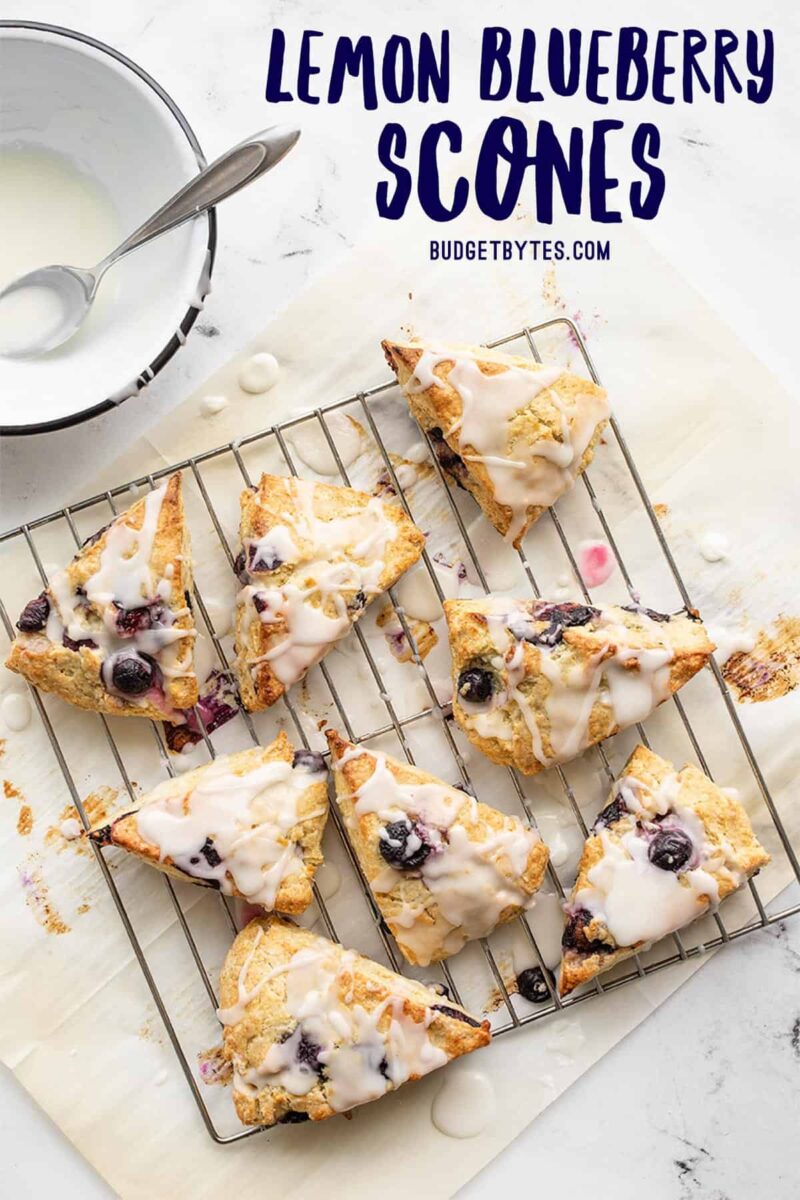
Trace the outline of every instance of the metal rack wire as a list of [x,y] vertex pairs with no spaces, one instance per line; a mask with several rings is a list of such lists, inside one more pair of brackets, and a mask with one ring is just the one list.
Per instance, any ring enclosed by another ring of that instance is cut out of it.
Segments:
[[[318,427],[344,485],[351,482],[329,422],[333,413],[355,412],[375,446],[390,486],[410,516],[414,516],[400,479],[396,460],[381,436],[375,404],[397,386],[393,379],[228,444],[209,450],[23,525],[1,536],[0,546],[24,544],[44,585],[48,577],[36,540],[39,531],[62,522],[77,547],[82,543],[75,516],[100,504],[116,515],[120,497],[127,506],[131,489],[156,486],[159,480],[180,469],[193,481],[224,555],[233,570],[233,554],[202,470],[206,465],[223,460],[234,463],[244,485],[253,483],[243,450],[268,443],[276,446],[290,475],[299,473],[287,437],[294,428],[310,422]],[[562,1001],[554,989],[542,950],[527,918],[519,918],[517,923],[531,961],[541,966],[551,1001],[522,1011],[514,995],[514,988],[488,938],[479,944],[503,1016],[493,1018],[496,1036],[687,959],[800,911],[800,903],[772,912],[753,879],[748,883],[753,912],[733,927],[725,924],[724,911],[713,914],[715,933],[689,946],[679,933],[587,988]],[[363,744],[392,734],[409,763],[415,762],[410,733],[423,722],[435,722],[449,749],[464,788],[477,792],[450,718],[449,705],[441,703],[412,627],[394,588],[388,594],[410,651],[411,667],[422,681],[428,701],[413,711],[402,713],[388,691],[368,638],[357,623],[352,631],[385,710],[385,720],[375,728],[358,731],[326,660],[317,669],[328,691],[333,717],[350,740]],[[102,852],[95,846],[97,862],[209,1135],[220,1144],[235,1141],[261,1131],[237,1128],[227,1134],[219,1129],[171,1011],[113,873]],[[800,882],[800,864],[717,663],[710,664],[716,691],[793,877]],[[693,605],[619,425],[612,417],[611,432],[642,511],[683,604]],[[586,375],[599,384],[597,372],[576,324],[564,316],[516,331],[488,345],[495,348],[517,344],[540,362],[540,339],[554,332],[565,334],[579,353]],[[467,558],[470,575],[489,593],[489,578],[427,434],[430,461]],[[331,817],[387,959],[395,970],[403,971],[403,962],[358,866],[334,805]],[[210,1004],[216,1009],[216,992],[197,933],[192,927],[175,885],[164,875],[162,883]],[[35,689],[30,691],[72,801],[87,829],[90,823],[74,772],[59,738],[49,708]],[[638,594],[599,496],[587,471],[580,480],[631,598],[638,603]],[[138,798],[115,737],[114,724],[100,714],[95,719],[131,802]],[[698,765],[711,776],[711,769],[683,700],[677,695],[670,701]],[[575,555],[559,514],[552,508],[547,517],[575,580],[587,601],[592,600],[578,569]],[[212,641],[220,672],[231,674],[228,656],[198,585],[193,599]],[[536,825],[535,803],[514,770],[506,768],[507,781],[524,818]],[[588,830],[574,788],[563,768],[554,767],[570,811],[583,837]],[[282,704],[299,742],[309,746],[308,726],[293,694],[285,695]],[[152,749],[165,772],[172,775],[175,769],[159,726],[152,724]],[[315,887],[316,910],[327,935],[337,939],[336,926],[320,889]],[[530,558],[522,548],[518,553],[522,571],[535,597],[541,594]],[[444,600],[443,588],[428,549],[421,558],[439,600]],[[600,744],[591,751],[609,783],[614,777],[606,745]],[[455,1000],[461,998],[454,965],[441,966],[444,984]],[[238,717],[253,745],[262,741],[253,718],[242,710]],[[230,933],[236,933],[235,916],[223,897],[215,894],[213,903],[220,903]],[[211,758],[218,752],[197,711],[204,746]],[[548,875],[554,892],[563,898],[565,889],[552,863]],[[6,607],[0,600],[0,618],[9,637],[15,632]],[[636,732],[645,745],[650,745],[648,734],[640,724]]]

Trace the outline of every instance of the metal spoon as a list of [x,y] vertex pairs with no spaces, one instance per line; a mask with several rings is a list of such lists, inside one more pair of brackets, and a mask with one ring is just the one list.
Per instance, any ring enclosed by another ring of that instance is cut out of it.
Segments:
[[0,348],[0,354],[17,358],[32,357],[53,349],[72,337],[84,321],[94,300],[99,283],[107,270],[125,255],[205,211],[258,178],[280,162],[296,143],[300,135],[300,130],[287,126],[275,126],[253,136],[228,151],[207,167],[180,190],[119,246],[90,270],[61,265],[52,265],[34,270],[17,279],[0,291],[0,331],[2,331],[2,305],[7,296],[25,289],[49,289],[63,310],[57,322],[44,330],[31,330],[30,340],[8,349]]

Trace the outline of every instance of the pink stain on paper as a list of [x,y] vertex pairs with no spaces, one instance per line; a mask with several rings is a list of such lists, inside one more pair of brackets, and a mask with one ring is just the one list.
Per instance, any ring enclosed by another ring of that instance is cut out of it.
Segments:
[[580,573],[586,587],[593,588],[601,585],[607,581],[615,570],[616,562],[610,547],[606,541],[601,540],[584,541],[580,546],[578,552],[578,564]]

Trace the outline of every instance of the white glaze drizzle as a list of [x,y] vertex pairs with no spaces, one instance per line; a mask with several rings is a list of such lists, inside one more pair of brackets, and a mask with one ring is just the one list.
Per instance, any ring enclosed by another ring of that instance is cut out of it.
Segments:
[[[540,714],[520,685],[526,676],[523,637],[532,620],[529,610],[512,601],[497,598],[486,615],[492,640],[498,654],[497,669],[505,672],[506,685],[493,695],[489,707],[458,699],[467,726],[483,737],[511,738],[514,729],[507,712],[508,700],[516,703],[530,736],[533,755],[543,766],[570,761],[590,745],[589,723],[594,705],[599,703],[611,710],[614,725],[624,729],[642,720],[670,695],[670,665],[675,659],[667,622],[655,622],[643,612],[636,614],[645,627],[648,639],[660,643],[647,649],[636,646],[637,632],[627,627],[613,608],[600,608],[591,628],[607,639],[587,661],[569,665],[563,658],[558,646],[538,645],[538,669],[550,685],[541,707],[547,721],[540,726]],[[550,750],[544,748],[543,733],[548,733]]]
[[[571,903],[600,918],[619,947],[654,942],[683,927],[719,903],[721,879],[736,889],[745,879],[727,842],[712,842],[706,836],[704,824],[690,805],[680,805],[681,776],[671,771],[653,788],[632,774],[620,779],[613,792],[637,820],[637,826],[620,834],[607,826],[596,831],[602,843],[603,857],[588,871],[588,887],[578,889]],[[648,827],[651,835],[659,829],[678,828],[691,839],[693,851],[684,871],[664,870],[650,861],[648,854],[650,839],[642,831]],[[650,823],[661,817],[657,827]]]
[[[355,815],[360,818],[374,812],[386,825],[406,815],[420,822],[434,848],[418,869],[397,871],[389,864],[371,883],[372,890],[379,895],[390,892],[408,877],[420,877],[439,911],[434,924],[424,902],[417,909],[406,906],[398,917],[393,915],[386,920],[402,929],[401,941],[412,949],[421,966],[442,946],[452,955],[469,940],[489,936],[506,907],[530,908],[535,899],[521,884],[532,850],[539,840],[535,831],[524,826],[517,818],[505,815],[501,830],[486,830],[480,838],[474,829],[468,832],[464,821],[474,825],[480,819],[476,799],[440,782],[401,782],[391,770],[385,755],[355,748],[347,751],[335,764],[339,770],[351,759],[365,755],[375,765],[372,773],[353,795]],[[415,849],[412,832],[408,849]]]
[[[325,808],[302,812],[302,800],[309,787],[324,780],[324,772],[314,773],[285,761],[266,762],[253,755],[254,767],[243,772],[233,770],[228,755],[183,777],[181,791],[175,794],[173,781],[168,780],[154,789],[136,815],[137,831],[146,842],[158,848],[160,860],[170,859],[177,868],[196,878],[216,881],[221,891],[230,896],[236,890],[244,899],[271,909],[284,879],[304,870],[302,848],[296,840],[301,823],[324,814]],[[208,839],[213,845],[213,866],[201,851]]]
[[321,938],[294,953],[287,963],[269,970],[253,985],[247,987],[247,977],[264,932],[260,928],[238,976],[236,1004],[217,1013],[226,1025],[238,1023],[246,1013],[247,1006],[270,980],[286,975],[285,1007],[289,1016],[298,1022],[287,1041],[272,1043],[258,1067],[244,1067],[234,1062],[234,1089],[252,1096],[267,1086],[281,1087],[294,1096],[305,1096],[320,1080],[314,1067],[298,1060],[297,1048],[302,1038],[318,1047],[318,1059],[324,1068],[326,1100],[337,1113],[378,1098],[412,1077],[422,1076],[446,1063],[448,1055],[431,1041],[427,1030],[436,1013],[428,1007],[421,1022],[404,1013],[404,985],[399,978],[393,981],[393,992],[369,1008],[354,999],[359,956]]
[[[183,640],[195,638],[195,631],[176,627],[176,619],[187,614],[186,608],[170,608],[174,567],[169,562],[161,579],[155,578],[150,564],[167,483],[165,482],[145,496],[142,523],[138,529],[128,524],[124,516],[115,520],[107,530],[98,568],[84,583],[85,599],[101,612],[102,622],[89,622],[83,597],[76,593],[67,570],[59,570],[49,578],[50,607],[45,632],[51,642],[60,644],[65,635],[76,643],[92,640],[97,648],[88,648],[105,660],[119,653],[138,651],[157,660],[160,671],[168,678],[192,675],[192,660],[185,661]],[[161,605],[157,622],[151,628],[138,630],[128,637],[119,637],[117,622],[120,611],[140,608],[149,605]],[[156,703],[158,698],[152,689],[143,696],[123,696],[129,704]]]
[[680,804],[681,781],[677,774],[669,773],[654,789],[632,775],[621,779],[614,792],[639,821],[651,822],[655,817],[669,817],[669,824],[659,828],[678,828],[691,838],[693,852],[686,869],[678,872],[661,868],[650,861],[648,854],[650,840],[638,826],[620,833],[606,827],[595,831],[602,844],[603,855],[587,874],[588,886],[577,890],[571,903],[600,918],[619,947],[653,942],[681,928],[719,902],[719,884],[717,875],[721,875],[737,888],[745,878],[729,856],[729,847],[709,842],[702,822],[692,808]]
[[[480,369],[480,356],[467,350],[426,347],[406,388],[411,395],[443,385],[434,372],[441,363],[453,363],[446,380],[461,399],[461,414],[444,435],[449,439],[457,435],[455,450],[467,461],[482,462],[490,478],[496,501],[512,510],[506,539],[513,542],[526,525],[531,507],[549,507],[575,483],[582,459],[599,423],[608,418],[609,408],[604,395],[586,392],[569,401],[554,386],[565,370],[558,366],[535,366],[524,368],[510,363],[489,376]],[[544,392],[556,411],[560,428],[534,441],[524,440],[513,426],[514,418],[528,408]]]
[[[361,510],[326,521],[316,515],[314,507],[315,486],[304,481],[292,480],[296,509],[288,517],[292,525],[276,526],[258,541],[248,541],[249,562],[257,565],[259,553],[265,563],[293,563],[290,577],[277,586],[261,585],[251,566],[251,582],[238,595],[248,617],[244,634],[254,618],[268,626],[280,622],[284,623],[287,635],[271,645],[264,655],[250,661],[251,670],[263,662],[269,662],[277,679],[286,687],[300,680],[350,628],[359,613],[350,613],[344,593],[363,593],[366,601],[380,593],[386,549],[397,536],[397,526],[390,520],[381,501],[374,498]],[[326,601],[333,605],[333,615],[326,611]],[[262,611],[256,612],[256,597]]]

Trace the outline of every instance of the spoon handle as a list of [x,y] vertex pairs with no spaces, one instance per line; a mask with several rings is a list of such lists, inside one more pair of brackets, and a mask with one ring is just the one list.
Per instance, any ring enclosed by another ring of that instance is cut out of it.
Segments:
[[208,166],[181,189],[102,261],[93,272],[98,279],[106,269],[124,255],[210,208],[261,176],[283,159],[300,137],[300,130],[287,126],[274,126],[251,137],[229,150]]

